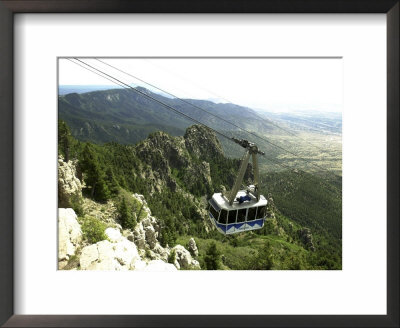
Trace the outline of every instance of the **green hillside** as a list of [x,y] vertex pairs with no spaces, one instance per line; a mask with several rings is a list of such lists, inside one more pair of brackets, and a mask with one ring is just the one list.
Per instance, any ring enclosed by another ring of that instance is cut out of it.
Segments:
[[[341,269],[341,181],[329,181],[317,175],[283,171],[261,176],[262,192],[269,200],[268,214],[265,226],[256,232],[243,233],[233,236],[224,236],[212,228],[208,220],[206,200],[223,185],[229,188],[232,184],[237,170],[240,164],[238,160],[224,157],[220,143],[213,133],[202,127],[191,128],[187,130],[183,137],[174,137],[164,132],[153,133],[134,146],[115,142],[103,144],[81,141],[71,135],[68,125],[64,121],[59,121],[59,155],[69,159],[76,159],[85,184],[83,192],[86,197],[100,203],[113,200],[126,217],[126,204],[122,205],[121,200],[126,192],[143,194],[154,216],[162,222],[160,241],[162,245],[186,244],[191,237],[195,237],[199,250],[199,261],[203,269],[257,270],[262,269]],[[82,99],[73,95],[68,101],[71,106],[82,107]],[[116,120],[124,115],[117,108],[108,114]],[[87,111],[97,113],[97,108],[88,106]],[[74,206],[77,213],[82,210],[77,202]],[[249,171],[245,179],[250,177]]]

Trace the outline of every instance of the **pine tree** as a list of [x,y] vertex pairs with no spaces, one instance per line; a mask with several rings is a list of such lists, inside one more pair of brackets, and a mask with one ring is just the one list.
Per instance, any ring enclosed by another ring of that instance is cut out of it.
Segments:
[[134,229],[137,223],[135,216],[133,214],[132,209],[128,205],[125,199],[126,198],[123,198],[119,207],[120,221],[123,228],[128,229]]
[[217,270],[220,268],[220,264],[221,260],[220,259],[220,255],[221,255],[217,248],[216,242],[212,242],[208,248],[204,260],[205,261],[207,270]]
[[119,186],[114,174],[113,169],[110,167],[108,167],[106,171],[105,178],[105,180],[107,184],[109,190],[112,195],[116,195],[118,194]]
[[83,150],[81,164],[80,164],[83,172],[85,175],[85,182],[88,187],[90,187],[90,194],[93,199],[100,201],[105,201],[110,198],[110,193],[107,187],[105,180],[105,176],[99,164],[95,151],[90,143],[86,143]]
[[66,163],[67,162],[69,161],[70,144],[71,140],[71,134],[68,126],[65,121],[59,120],[58,123],[58,141],[59,153],[63,155]]
[[93,197],[94,199],[100,202],[105,202],[109,199],[111,195],[106,183],[104,173],[100,170],[98,179],[95,185],[96,187]]
[[255,262],[253,266],[254,269],[259,270],[269,270],[273,267],[274,263],[273,251],[270,243],[267,241],[261,250],[260,249],[257,258],[256,256]]
[[176,260],[176,254],[175,249],[172,249],[169,256],[168,257],[168,263],[174,264]]

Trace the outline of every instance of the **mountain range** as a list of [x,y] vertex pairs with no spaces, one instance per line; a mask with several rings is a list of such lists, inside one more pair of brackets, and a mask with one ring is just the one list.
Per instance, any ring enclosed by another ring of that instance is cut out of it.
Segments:
[[126,144],[133,144],[143,139],[151,132],[156,131],[162,128],[173,135],[183,135],[185,129],[194,122],[151,99],[144,97],[140,92],[172,107],[178,111],[191,117],[200,122],[220,131],[226,131],[228,135],[235,131],[240,131],[239,126],[244,129],[261,134],[282,134],[281,130],[272,123],[269,116],[291,124],[302,121],[303,125],[310,127],[319,127],[321,118],[310,118],[306,119],[293,114],[280,115],[269,113],[258,112],[250,108],[228,103],[215,103],[208,100],[186,99],[169,98],[137,86],[138,93],[132,90],[120,89],[101,90],[82,93],[72,93],[59,96],[59,118],[65,120],[70,127],[74,136],[81,140],[90,140],[101,143],[113,141],[117,141]]
[[[292,153],[299,153],[299,157],[303,157],[320,162],[322,155],[324,162],[321,164],[340,172],[341,162],[341,114],[317,112],[287,113],[272,113],[228,103],[217,103],[207,100],[170,98],[141,87],[127,90],[122,88],[81,92],[96,87],[88,86],[86,90],[78,87],[77,92],[59,95],[58,112],[59,118],[65,121],[69,126],[74,137],[82,141],[89,141],[101,144],[109,142],[117,142],[123,144],[134,144],[146,138],[150,133],[161,130],[175,136],[182,136],[187,128],[194,123],[202,123],[230,137],[248,139],[254,142],[276,162],[285,165],[289,162],[298,167],[310,169],[310,165],[284,153],[281,148],[287,149]],[[241,156],[242,152],[239,147],[223,137],[219,139],[227,156],[237,158]],[[262,170],[275,170],[280,168],[262,157],[260,166]],[[318,145],[330,147],[330,153],[321,153]],[[60,87],[60,90],[71,90],[71,86]],[[188,115],[195,120],[187,119]],[[273,143],[279,146],[274,148]]]

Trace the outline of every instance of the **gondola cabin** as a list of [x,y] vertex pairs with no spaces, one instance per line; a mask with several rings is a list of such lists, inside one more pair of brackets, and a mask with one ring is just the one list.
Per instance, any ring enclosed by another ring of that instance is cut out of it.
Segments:
[[237,193],[235,201],[230,205],[228,200],[220,193],[215,193],[209,201],[209,216],[211,221],[218,231],[227,235],[247,231],[260,229],[263,227],[266,214],[267,201],[264,196],[260,195],[258,201],[254,195],[243,190],[242,190]]

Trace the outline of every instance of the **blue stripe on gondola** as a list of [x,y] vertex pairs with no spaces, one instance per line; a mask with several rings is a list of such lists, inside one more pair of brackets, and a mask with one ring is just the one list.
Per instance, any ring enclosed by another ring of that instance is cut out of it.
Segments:
[[262,227],[264,223],[264,219],[258,219],[260,220],[256,220],[255,222]]
[[227,228],[226,227],[225,225],[220,224],[216,223],[217,227],[223,231],[225,233]]
[[236,229],[240,229],[244,224],[245,223],[238,223],[233,225]]
[[263,225],[263,221],[265,220],[261,219],[258,219],[260,220],[256,220],[247,222],[248,225],[252,227],[256,226],[254,225],[259,225],[261,228]]
[[258,229],[262,227],[264,223],[264,219],[259,219],[247,222],[239,223],[235,223],[226,225],[218,223],[209,212],[210,217],[213,219],[214,226],[215,225],[222,233],[227,234],[235,233],[236,231],[239,232],[238,230],[244,231],[249,230]]
[[258,226],[262,227],[264,223],[264,220],[262,219],[258,220],[255,221],[257,225],[260,225]]
[[256,223],[256,221],[251,221],[247,222],[248,225],[252,227],[254,227],[254,226]]

